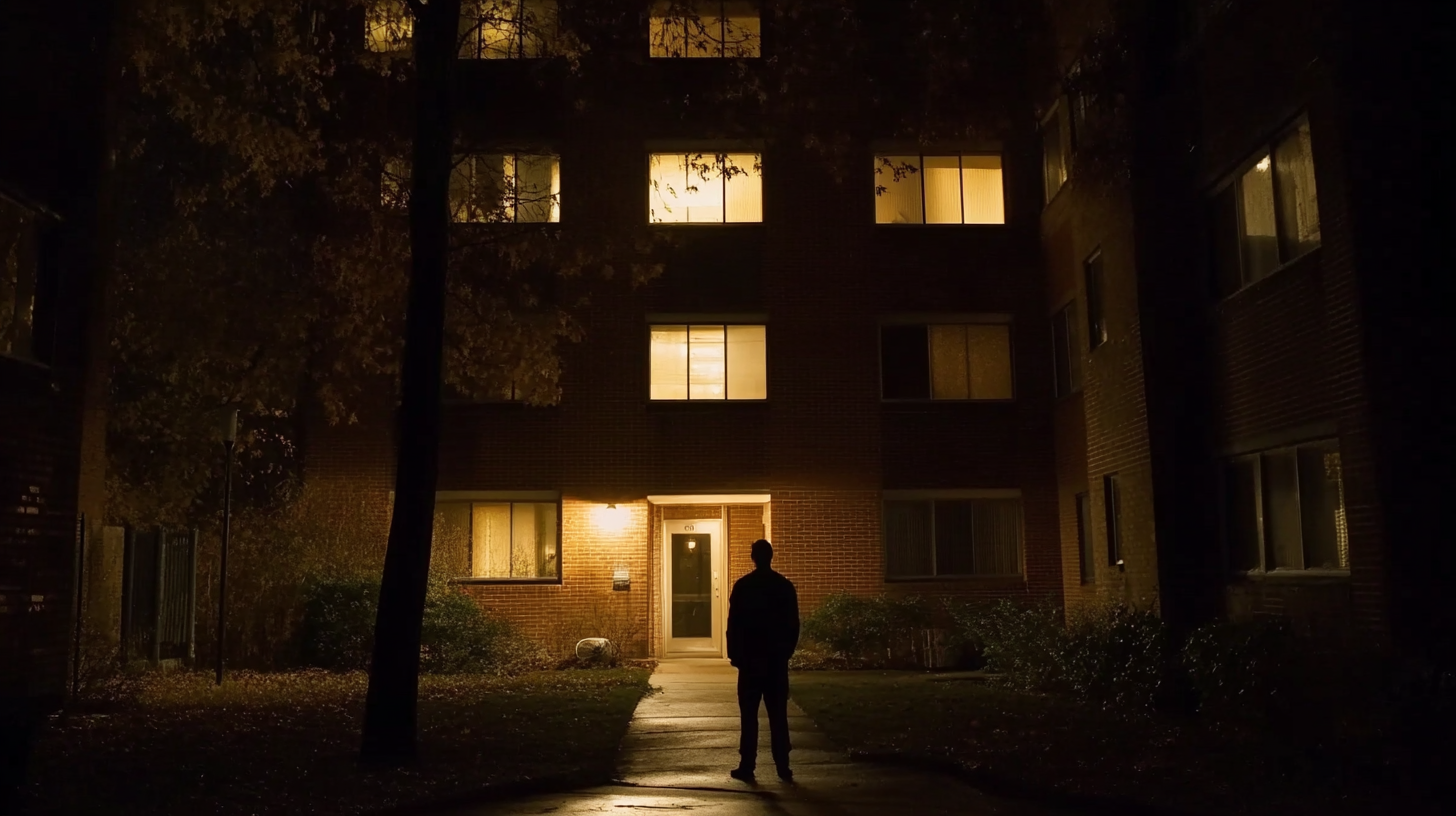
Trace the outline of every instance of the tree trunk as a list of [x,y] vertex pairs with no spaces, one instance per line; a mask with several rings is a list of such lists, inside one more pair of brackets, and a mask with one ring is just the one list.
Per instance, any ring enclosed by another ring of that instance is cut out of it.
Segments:
[[410,204],[411,266],[401,378],[401,401],[398,417],[395,498],[378,608],[360,759],[374,764],[402,764],[416,757],[417,697],[421,631],[429,564],[437,474],[442,355],[449,220],[448,194],[453,134],[451,87],[456,55],[460,0],[431,0],[427,5],[410,0],[415,12],[416,115]]

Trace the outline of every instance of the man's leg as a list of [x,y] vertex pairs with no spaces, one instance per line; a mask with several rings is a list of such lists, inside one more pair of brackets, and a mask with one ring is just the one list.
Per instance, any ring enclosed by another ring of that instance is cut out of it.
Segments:
[[787,713],[788,691],[788,670],[785,666],[780,669],[776,667],[766,679],[763,689],[764,701],[770,726],[772,755],[781,777],[790,778],[789,767],[789,754],[791,749]]
[[755,767],[758,743],[758,712],[763,690],[761,678],[753,672],[740,669],[737,688],[741,722],[740,755],[740,770],[752,773]]

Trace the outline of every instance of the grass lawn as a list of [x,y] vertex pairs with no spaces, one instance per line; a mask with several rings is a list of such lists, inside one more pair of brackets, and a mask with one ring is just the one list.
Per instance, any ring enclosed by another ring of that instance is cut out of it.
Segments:
[[36,748],[26,809],[35,814],[234,814],[269,813],[354,814],[469,794],[494,786],[556,777],[583,782],[603,781],[610,776],[617,747],[639,698],[647,691],[648,670],[617,670],[543,672],[516,678],[441,676],[422,678],[420,714],[420,763],[409,769],[365,772],[356,763],[367,678],[362,674],[293,673],[233,675],[220,691],[205,674],[178,674],[149,679],[134,698],[97,713],[73,713],[51,720]]
[[1009,691],[968,680],[935,680],[936,675],[908,672],[800,672],[792,680],[792,697],[828,736],[858,755],[934,763],[953,768],[989,790],[1058,797],[1091,797],[1191,813],[1305,814],[1435,813],[1399,793],[1401,786],[1390,781],[1389,763],[1368,746],[1356,750],[1312,747],[1308,739],[1297,745],[1245,730],[1152,718],[1122,718],[1064,700]]

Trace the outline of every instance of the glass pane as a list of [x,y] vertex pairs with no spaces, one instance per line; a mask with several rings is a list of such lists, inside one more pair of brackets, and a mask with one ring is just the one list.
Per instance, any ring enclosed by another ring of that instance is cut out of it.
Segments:
[[683,57],[686,52],[686,21],[681,17],[668,16],[670,12],[670,3],[661,1],[654,4],[650,21],[649,33],[650,41],[650,57],[667,57],[672,58]]
[[876,223],[923,223],[920,160],[918,156],[880,156],[875,158],[876,214]]
[[1052,318],[1054,369],[1054,390],[1056,396],[1061,397],[1070,394],[1072,390],[1071,361],[1070,356],[1068,316],[1070,305],[1058,311]]
[[885,501],[884,512],[886,559],[886,575],[892,577],[917,577],[933,575],[931,536],[931,501]]
[[654,326],[651,331],[650,398],[654,400],[684,400],[688,398],[688,331],[686,326]]
[[973,545],[975,512],[973,502],[969,500],[939,500],[934,502],[935,574],[939,576],[976,574],[976,559]]
[[1020,550],[1021,528],[1021,506],[1019,500],[981,500],[972,501],[973,509],[974,575],[1015,575],[1021,572]]
[[451,577],[474,574],[471,559],[472,545],[471,530],[472,504],[457,502],[437,502],[435,510],[435,519],[431,549],[431,565],[438,565]]
[[727,326],[726,330],[727,398],[737,400],[743,399],[752,400],[766,399],[766,330],[764,326]]
[[1320,223],[1317,202],[1314,169],[1311,150],[1309,125],[1305,123],[1276,147],[1274,152],[1275,180],[1278,187],[1280,244],[1283,260],[1293,259],[1318,246],[1320,242]]
[[654,223],[679,223],[687,221],[686,199],[687,175],[687,157],[683,154],[652,154],[650,158],[649,181],[649,222]]
[[556,577],[556,505],[545,503],[514,503],[512,507],[512,578]]
[[722,5],[722,12],[725,19],[724,30],[723,56],[731,58],[752,58],[759,57],[761,53],[761,30],[758,3],[745,0],[727,0]]
[[1331,444],[1303,447],[1298,452],[1300,508],[1307,568],[1330,569],[1348,569],[1348,536],[1343,501],[1343,488],[1340,455],[1337,445]]
[[36,220],[32,212],[0,197],[0,352],[18,357],[30,357],[34,352],[35,306],[38,270]]
[[411,170],[409,161],[397,158],[385,159],[381,180],[381,203],[385,208],[400,209],[407,207],[409,198]]
[[726,399],[726,379],[725,328],[721,326],[692,326],[689,330],[688,357],[688,381],[689,399]]
[[408,50],[412,31],[413,16],[404,9],[403,3],[397,4],[375,3],[368,8],[366,23],[366,46],[368,51],[384,53]]
[[1260,552],[1257,457],[1230,461],[1225,468],[1224,479],[1225,523],[1231,569],[1240,571],[1257,570],[1262,568]]
[[932,393],[934,399],[964,400],[971,398],[971,388],[968,374],[967,327],[962,325],[929,326]]
[[962,224],[960,162],[958,156],[940,157],[927,156],[923,160],[923,175],[925,210],[924,215],[925,224]]
[[1120,481],[1117,474],[1108,474],[1103,477],[1104,501],[1104,519],[1106,527],[1106,534],[1108,561],[1109,566],[1115,566],[1123,559],[1122,548],[1121,509]]
[[1001,158],[997,156],[963,156],[962,161],[962,178],[964,202],[964,224],[1005,224],[1005,218]]
[[712,536],[705,533],[673,533],[671,537],[671,565],[672,585],[671,589],[672,623],[671,638],[712,638]]
[[726,221],[734,223],[753,223],[762,221],[762,171],[761,158],[758,154],[736,153],[725,155],[722,171],[725,177],[726,194]]
[[1044,192],[1045,202],[1050,202],[1066,180],[1065,158],[1062,146],[1060,115],[1052,117],[1043,127]]
[[1090,534],[1090,526],[1092,522],[1090,495],[1085,493],[1076,495],[1076,515],[1079,558],[1079,568],[1081,583],[1090,583],[1094,577],[1094,560],[1092,550],[1092,538]]
[[1248,282],[1260,280],[1279,266],[1279,256],[1274,205],[1273,182],[1270,157],[1266,155],[1244,174],[1239,183],[1241,193],[1242,215],[1243,259]]
[[482,58],[494,59],[518,58],[523,56],[522,40],[523,34],[518,18],[519,0],[481,0],[481,2],[463,4],[462,13],[469,7],[470,14],[476,18],[480,53]]
[[1262,471],[1263,513],[1267,547],[1274,569],[1301,569],[1305,567],[1302,542],[1297,465],[1294,451],[1264,454]]
[[899,325],[881,327],[881,374],[883,395],[885,399],[929,399],[930,370],[928,351],[927,327],[918,325]]
[[972,325],[966,327],[970,352],[970,399],[1012,399],[1013,393],[1011,354],[1010,325]]
[[556,195],[559,185],[559,163],[555,156],[519,155],[515,162],[515,179],[517,202],[516,221],[534,223],[559,221],[559,216]]
[[1089,322],[1088,329],[1089,348],[1095,349],[1108,339],[1108,331],[1104,306],[1104,285],[1103,262],[1099,251],[1084,263],[1085,283],[1087,293]]
[[511,506],[507,503],[492,504],[474,504],[472,512],[472,575],[476,577],[495,578],[511,578]]
[[720,4],[718,0],[699,0],[691,3],[685,19],[686,39],[686,47],[685,56],[691,58],[715,58],[722,57],[723,21],[720,15]]
[[724,219],[724,186],[725,164],[722,158],[714,154],[693,154],[684,156],[685,179],[684,186],[679,195],[679,206],[684,207],[684,221],[696,223],[722,223]]
[[1238,291],[1243,285],[1240,251],[1240,233],[1237,192],[1238,187],[1235,183],[1216,196],[1213,202],[1210,221],[1212,232],[1210,241],[1212,250],[1216,289],[1220,296],[1228,296]]

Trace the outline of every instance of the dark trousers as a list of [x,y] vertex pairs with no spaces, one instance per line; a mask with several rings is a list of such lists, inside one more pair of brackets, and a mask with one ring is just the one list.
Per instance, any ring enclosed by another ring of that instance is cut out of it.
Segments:
[[759,728],[758,715],[760,700],[765,705],[770,726],[772,755],[777,766],[788,767],[790,747],[787,713],[788,691],[788,669],[786,665],[763,668],[740,668],[737,687],[741,720],[740,767],[752,770],[756,764]]

